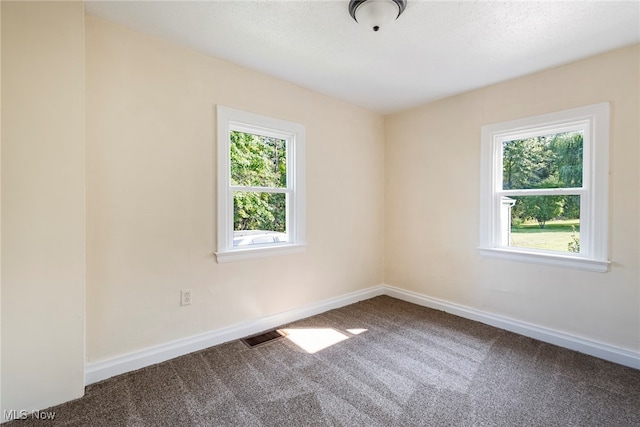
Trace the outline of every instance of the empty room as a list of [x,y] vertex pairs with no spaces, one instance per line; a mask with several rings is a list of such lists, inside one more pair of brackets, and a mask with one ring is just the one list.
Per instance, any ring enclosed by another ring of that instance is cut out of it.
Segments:
[[116,426],[430,426],[435,425],[640,426],[640,1],[544,1],[502,2],[398,0],[66,1],[4,1],[0,2],[0,408],[5,425]]

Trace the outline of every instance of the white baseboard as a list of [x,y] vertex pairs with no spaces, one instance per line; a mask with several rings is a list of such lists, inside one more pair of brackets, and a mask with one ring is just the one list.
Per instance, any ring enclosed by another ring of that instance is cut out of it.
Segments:
[[386,295],[402,300],[446,312],[512,332],[640,370],[640,353],[582,338],[547,328],[490,313],[387,285],[381,285],[323,301],[300,308],[238,324],[156,346],[103,361],[88,364],[85,369],[85,384],[88,385],[111,377],[165,361],[176,357],[255,334],[278,326],[381,295]]
[[177,340],[142,350],[86,365],[85,370],[85,386],[114,376],[135,370],[216,345],[242,338],[285,324],[374,297],[384,294],[383,286],[377,286],[319,302],[303,307],[249,321],[197,335]]
[[640,353],[618,347],[579,337],[562,332],[483,311],[435,298],[387,285],[383,285],[384,294],[401,300],[439,310],[525,336],[596,357],[640,370]]

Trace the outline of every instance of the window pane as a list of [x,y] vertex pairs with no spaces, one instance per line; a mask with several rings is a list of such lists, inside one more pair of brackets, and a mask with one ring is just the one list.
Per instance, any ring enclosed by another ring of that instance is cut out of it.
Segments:
[[580,196],[576,195],[569,196],[523,196],[508,198],[503,196],[501,205],[502,233],[502,245],[515,247],[580,253]]
[[503,142],[503,189],[570,188],[582,187],[583,143],[583,132],[568,132]]
[[285,193],[250,192],[234,191],[234,233],[233,246],[238,246],[287,242],[286,217],[287,197]]
[[274,188],[286,188],[286,140],[240,132],[232,131],[230,137],[231,184],[235,185]]

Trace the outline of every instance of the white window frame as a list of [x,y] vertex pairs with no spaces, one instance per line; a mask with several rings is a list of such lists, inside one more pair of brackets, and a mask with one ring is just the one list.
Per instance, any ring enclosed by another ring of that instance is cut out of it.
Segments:
[[[217,214],[217,262],[222,263],[304,252],[306,244],[305,237],[305,170],[304,166],[305,150],[305,127],[300,124],[218,105],[217,112],[218,173]],[[234,227],[233,198],[234,190],[254,191],[258,192],[271,191],[267,188],[258,187],[236,186],[231,184],[230,169],[230,131],[236,131],[272,137],[286,140],[287,148],[287,187],[277,191],[287,193],[287,242],[249,246],[233,246]]]
[[[608,211],[609,127],[610,107],[608,102],[516,120],[483,126],[481,130],[481,155],[480,244],[478,249],[482,255],[518,261],[599,272],[608,272]],[[581,129],[584,133],[583,144],[583,187],[569,189],[503,190],[502,151],[503,142],[537,136],[564,132]],[[580,253],[570,253],[505,246],[501,238],[500,204],[502,196],[529,195],[580,194]]]

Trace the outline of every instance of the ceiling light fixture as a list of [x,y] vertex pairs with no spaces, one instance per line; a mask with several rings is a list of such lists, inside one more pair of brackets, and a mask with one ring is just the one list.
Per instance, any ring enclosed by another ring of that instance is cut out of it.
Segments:
[[350,0],[349,5],[349,13],[355,21],[366,26],[374,31],[378,31],[382,26],[392,22],[398,18],[406,8],[406,0]]

